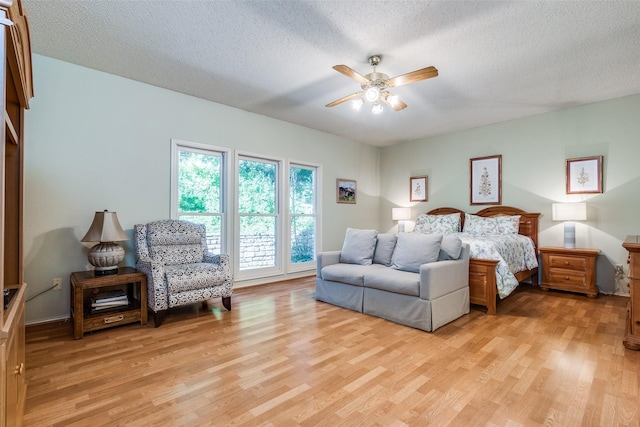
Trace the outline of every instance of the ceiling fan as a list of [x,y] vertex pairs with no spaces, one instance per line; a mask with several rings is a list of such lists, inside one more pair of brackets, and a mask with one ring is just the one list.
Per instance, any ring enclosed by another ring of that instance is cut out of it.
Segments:
[[373,72],[363,76],[346,65],[337,65],[332,68],[337,71],[355,80],[361,84],[361,90],[332,102],[326,105],[326,107],[332,107],[353,99],[353,105],[358,111],[366,100],[373,103],[372,113],[378,114],[383,111],[382,103],[385,103],[396,111],[400,111],[408,106],[395,95],[388,91],[388,89],[438,76],[438,70],[432,66],[421,69],[391,78],[387,75],[376,71],[376,66],[381,62],[381,55],[374,55],[368,58],[369,63],[373,68]]

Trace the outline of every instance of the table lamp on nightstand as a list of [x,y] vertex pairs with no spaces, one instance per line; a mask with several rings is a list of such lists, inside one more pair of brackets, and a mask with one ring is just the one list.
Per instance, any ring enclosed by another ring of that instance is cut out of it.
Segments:
[[398,221],[398,232],[404,232],[404,221],[411,219],[411,208],[392,208],[392,221]]
[[552,219],[555,221],[565,221],[564,226],[564,247],[570,249],[575,248],[575,223],[572,221],[583,221],[587,219],[587,212],[586,203],[554,203],[552,206]]
[[124,260],[125,252],[123,248],[116,242],[130,240],[120,225],[116,213],[105,210],[102,212],[96,212],[92,223],[89,230],[80,242],[100,242],[91,248],[88,253],[88,260],[95,268],[95,275],[102,275],[117,274],[118,270],[118,263]]

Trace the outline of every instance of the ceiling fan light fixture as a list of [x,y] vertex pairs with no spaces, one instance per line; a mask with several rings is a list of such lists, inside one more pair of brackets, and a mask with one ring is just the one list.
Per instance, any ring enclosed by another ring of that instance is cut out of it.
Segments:
[[373,105],[372,109],[372,113],[375,114],[381,114],[383,111],[383,107],[381,103],[377,102]]
[[360,110],[364,103],[364,100],[361,98],[359,98],[352,101],[352,105],[355,110],[358,111]]
[[370,86],[370,87],[366,89],[365,96],[366,100],[370,102],[377,102],[380,96],[380,89],[376,86]]

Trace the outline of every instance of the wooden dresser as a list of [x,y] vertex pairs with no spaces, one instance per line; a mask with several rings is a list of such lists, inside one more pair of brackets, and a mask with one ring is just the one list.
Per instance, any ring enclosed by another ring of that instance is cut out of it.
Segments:
[[625,240],[622,245],[628,252],[628,257],[629,271],[628,282],[630,297],[627,307],[627,315],[625,336],[623,342],[624,346],[628,349],[635,350],[640,350],[640,236],[637,235],[633,236],[628,236]]
[[20,0],[0,0],[0,49],[4,59],[0,68],[3,86],[2,104],[0,111],[3,119],[0,133],[3,146],[0,168],[4,184],[0,202],[0,285],[5,302],[0,308],[0,364],[1,368],[0,395],[0,426],[11,426],[22,425],[24,406],[26,397],[25,364],[25,290],[23,262],[23,207],[24,113],[33,94],[32,83],[31,53],[28,22]]

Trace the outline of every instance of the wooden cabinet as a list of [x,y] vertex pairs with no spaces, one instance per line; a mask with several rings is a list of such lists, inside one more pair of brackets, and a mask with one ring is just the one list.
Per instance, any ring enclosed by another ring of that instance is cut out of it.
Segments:
[[542,247],[538,249],[541,254],[542,268],[542,278],[540,286],[543,290],[552,289],[584,293],[589,297],[596,297],[598,293],[596,282],[596,263],[597,257],[600,251],[593,249],[573,249],[550,247]]
[[626,348],[633,350],[640,350],[640,236],[628,236],[625,240],[622,245],[628,252],[628,257],[629,271],[628,282],[630,298],[627,307],[626,331],[623,343]]
[[24,113],[33,94],[31,68],[31,55],[28,22],[20,0],[0,0],[0,50],[4,59],[0,64],[0,74],[3,90],[0,107],[2,148],[0,166],[0,174],[3,184],[0,188],[0,288],[3,292],[4,304],[0,306],[0,362],[1,366],[0,391],[0,426],[21,425],[26,394],[25,369],[25,291],[23,263],[23,202],[24,126]]

